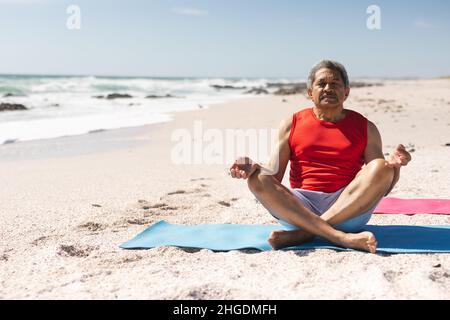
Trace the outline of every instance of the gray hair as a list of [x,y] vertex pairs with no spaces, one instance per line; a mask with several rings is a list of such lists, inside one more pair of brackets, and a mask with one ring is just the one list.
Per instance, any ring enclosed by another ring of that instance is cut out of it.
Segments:
[[330,69],[339,72],[344,82],[345,86],[345,87],[349,87],[349,80],[347,72],[345,68],[341,63],[331,60],[323,60],[318,63],[314,65],[309,74],[309,75],[307,83],[307,88],[310,89],[315,80],[315,76],[318,70],[326,68],[326,69]]

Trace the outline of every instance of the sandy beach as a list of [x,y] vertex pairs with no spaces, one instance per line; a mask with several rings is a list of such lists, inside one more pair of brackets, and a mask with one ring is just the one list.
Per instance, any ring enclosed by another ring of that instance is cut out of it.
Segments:
[[[174,131],[184,129],[192,131],[195,123],[200,121],[204,129],[254,129],[269,130],[278,128],[280,121],[297,111],[313,105],[304,94],[288,96],[267,96],[242,99],[199,110],[174,113],[174,120],[166,123],[107,131],[78,136],[15,143],[0,145],[0,220],[0,299],[450,299],[450,254],[373,254],[324,250],[259,252],[255,250],[223,252],[165,247],[146,250],[123,250],[118,246],[161,219],[179,224],[224,223],[271,224],[277,223],[255,199],[244,181],[233,180],[227,173],[231,163],[174,165],[171,155],[175,142],[171,139]],[[383,139],[383,152],[389,153],[401,142],[412,152],[413,161],[402,169],[400,181],[390,195],[405,198],[450,198],[450,125],[450,80],[385,80],[383,86],[354,88],[344,107],[362,113],[378,126]],[[386,225],[445,225],[450,223],[450,216],[424,215],[374,215],[369,224]],[[289,185],[286,174],[284,184]]]

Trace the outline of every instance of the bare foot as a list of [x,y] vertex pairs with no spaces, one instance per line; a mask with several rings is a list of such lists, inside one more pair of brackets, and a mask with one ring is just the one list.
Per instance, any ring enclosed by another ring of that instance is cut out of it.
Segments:
[[276,250],[283,248],[288,247],[299,245],[312,240],[314,236],[307,232],[302,230],[284,231],[286,230],[280,230],[276,231],[272,231],[268,239],[269,244]]
[[375,236],[370,232],[366,231],[361,233],[353,234],[349,233],[344,236],[342,243],[343,246],[348,248],[357,249],[370,252],[371,253],[375,253],[377,248],[377,242]]

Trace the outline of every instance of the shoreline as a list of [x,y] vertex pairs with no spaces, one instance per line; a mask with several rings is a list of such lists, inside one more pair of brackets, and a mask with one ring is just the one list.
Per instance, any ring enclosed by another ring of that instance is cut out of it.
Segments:
[[[267,98],[267,96],[249,96],[247,97],[235,98],[222,102],[210,104],[207,108],[181,110],[166,113],[171,120],[160,122],[150,123],[137,126],[95,130],[86,133],[41,139],[36,139],[11,142],[0,144],[0,162],[5,161],[27,160],[36,159],[34,154],[19,155],[19,158],[10,155],[5,157],[5,153],[14,153],[14,149],[30,149],[39,150],[40,146],[51,145],[67,145],[68,147],[59,154],[57,149],[55,155],[48,155],[51,157],[62,157],[70,155],[74,156],[78,155],[95,153],[100,150],[94,150],[94,146],[85,150],[79,147],[84,143],[96,145],[103,141],[110,142],[109,146],[101,145],[101,152],[114,151],[115,148],[122,149],[132,147],[144,142],[136,138],[146,132],[152,132],[169,125],[180,115],[185,113],[190,114],[190,113],[203,112],[213,108],[223,107],[235,101],[244,102],[250,100]],[[114,139],[118,139],[125,140],[118,143],[114,143]],[[45,154],[40,157],[47,158]],[[32,158],[25,159],[28,155]],[[73,147],[74,149],[66,150]]]

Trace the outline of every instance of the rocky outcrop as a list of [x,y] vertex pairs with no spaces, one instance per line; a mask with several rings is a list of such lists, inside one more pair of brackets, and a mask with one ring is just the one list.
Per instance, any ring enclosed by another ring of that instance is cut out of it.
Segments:
[[15,111],[24,110],[28,110],[24,105],[20,104],[2,103],[0,105],[0,112],[5,111]]
[[290,87],[299,87],[303,86],[306,87],[306,83],[302,82],[297,82],[285,83],[279,82],[281,83],[269,83],[271,82],[267,83],[267,87],[269,88],[273,88]]
[[223,85],[225,86],[219,85],[211,85],[211,87],[216,89],[217,90],[227,89],[230,90],[244,90],[248,88],[245,86],[237,87],[239,86]]
[[127,94],[111,93],[113,94],[109,94],[106,96],[102,95],[94,96],[92,97],[99,99],[106,99],[110,100],[117,99],[130,98],[134,98],[131,95]]
[[293,84],[287,85],[283,84],[272,94],[277,95],[288,95],[301,94],[306,92],[307,88],[307,87],[306,83],[295,83],[297,84]]
[[258,95],[263,94],[269,94],[268,90],[267,90],[263,88],[253,88],[245,92],[245,94],[254,94]]
[[169,98],[176,98],[176,97],[169,94],[164,95],[166,96],[162,95],[161,96],[157,95],[149,95],[144,98],[150,99],[154,99]]
[[6,98],[9,97],[17,97],[18,95],[11,93],[7,93],[2,96]]
[[376,86],[381,86],[384,84],[379,83],[375,83],[357,82],[350,82],[350,87],[353,88],[371,87]]
[[110,100],[115,99],[132,98],[134,98],[131,95],[127,94],[122,94],[114,93],[112,94],[108,94],[106,97],[106,99]]

